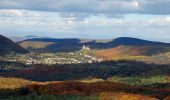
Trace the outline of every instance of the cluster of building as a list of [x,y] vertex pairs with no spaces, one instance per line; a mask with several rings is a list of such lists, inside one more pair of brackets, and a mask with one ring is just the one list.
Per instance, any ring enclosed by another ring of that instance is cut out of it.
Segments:
[[81,51],[66,53],[38,53],[40,54],[34,53],[24,55],[8,56],[4,58],[4,60],[9,61],[17,62],[21,62],[27,65],[40,64],[46,64],[50,65],[55,64],[72,64],[87,63],[102,62],[103,60],[103,59],[95,57],[96,56],[86,53],[82,52],[85,50],[90,50],[90,48],[85,46],[84,45]]

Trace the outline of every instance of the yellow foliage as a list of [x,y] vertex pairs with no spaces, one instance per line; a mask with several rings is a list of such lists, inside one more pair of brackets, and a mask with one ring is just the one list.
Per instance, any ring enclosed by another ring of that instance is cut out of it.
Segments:
[[[34,41],[36,42],[32,41],[28,41],[20,43],[21,46],[27,49],[28,48],[40,49],[43,48],[48,47],[50,45],[55,44],[52,42],[40,42]],[[32,45],[33,44],[35,45]]]
[[6,78],[0,77],[0,89],[14,89],[22,87],[33,83],[32,81],[24,80],[25,79],[13,78]]

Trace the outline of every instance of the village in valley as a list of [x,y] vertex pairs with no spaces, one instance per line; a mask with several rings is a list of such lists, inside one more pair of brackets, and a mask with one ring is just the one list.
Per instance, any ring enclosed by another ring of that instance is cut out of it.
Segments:
[[55,64],[73,64],[88,63],[101,62],[104,60],[101,58],[99,58],[94,55],[91,50],[90,47],[86,46],[83,46],[81,50],[80,51],[70,52],[65,53],[67,52],[51,53],[35,53],[23,54],[19,54],[14,56],[10,55],[5,56],[3,59],[4,61],[17,62],[21,62],[27,65],[42,64],[52,65]]

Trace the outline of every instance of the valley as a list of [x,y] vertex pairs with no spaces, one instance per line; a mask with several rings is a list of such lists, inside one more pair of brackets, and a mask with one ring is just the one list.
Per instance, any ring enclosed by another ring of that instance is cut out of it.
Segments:
[[[130,98],[133,100],[168,100],[170,95],[170,54],[169,56],[170,48],[170,44],[166,43],[155,42],[138,39],[130,38],[117,38],[119,39],[107,40],[97,40],[67,39],[36,39],[26,40],[16,43],[12,43],[20,47],[26,51],[28,52],[21,52],[16,50],[12,45],[13,51],[8,51],[6,55],[1,54],[0,59],[0,99],[6,99],[15,100],[36,98],[35,100],[46,98],[51,98],[56,99],[63,100],[63,98],[68,98],[65,100],[73,100],[69,98],[84,100],[105,100],[104,98],[110,97],[119,98],[118,100]],[[30,43],[27,44],[27,41],[35,41]],[[9,48],[12,44],[8,44]],[[3,48],[0,50],[4,50]]]
[[27,65],[44,64],[48,65],[59,64],[72,64],[89,63],[99,62],[103,61],[103,59],[95,56],[95,55],[91,53],[93,52],[87,51],[86,53],[83,51],[76,51],[78,52],[60,53],[34,53],[26,54],[12,55],[8,55],[2,58],[0,58],[4,61],[18,62],[23,63]]
[[170,0],[0,0],[0,100],[170,100]]

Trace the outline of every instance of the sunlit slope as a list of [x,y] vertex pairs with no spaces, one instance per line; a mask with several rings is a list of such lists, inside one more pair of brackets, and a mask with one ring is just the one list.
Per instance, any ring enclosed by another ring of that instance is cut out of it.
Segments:
[[109,49],[97,50],[95,52],[97,56],[106,58],[107,59],[111,60],[115,59],[119,59],[123,58],[126,59],[130,58],[129,59],[133,58],[136,59],[134,58],[139,59],[147,59],[148,57],[149,56],[156,55],[160,53],[165,53],[169,51],[170,51],[170,48],[169,47],[159,46],[127,46],[121,45],[123,46],[119,46],[114,48]]

